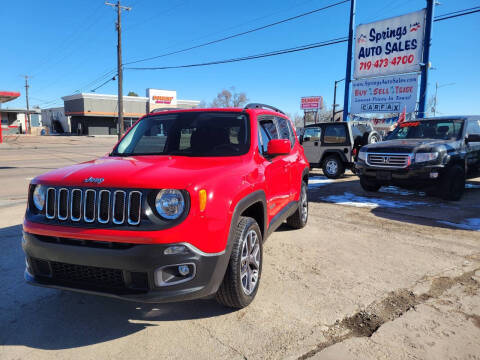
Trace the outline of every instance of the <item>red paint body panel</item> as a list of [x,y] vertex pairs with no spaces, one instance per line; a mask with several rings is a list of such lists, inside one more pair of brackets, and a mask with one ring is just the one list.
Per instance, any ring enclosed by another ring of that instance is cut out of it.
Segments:
[[[268,222],[288,203],[299,199],[303,171],[309,166],[298,139],[288,154],[266,159],[259,153],[257,131],[257,115],[264,114],[285,117],[278,113],[261,109],[214,109],[213,111],[246,112],[250,118],[250,148],[248,154],[231,157],[195,157],[162,155],[119,157],[104,156],[98,159],[48,172],[35,178],[33,184],[74,186],[85,187],[84,179],[89,177],[106,179],[99,185],[91,183],[87,187],[137,188],[154,189],[170,188],[184,190],[189,193],[191,202],[189,214],[181,223],[171,228],[155,231],[143,231],[99,229],[40,224],[25,220],[23,225],[24,231],[34,234],[89,240],[152,244],[187,242],[206,253],[217,253],[225,250],[233,213],[238,202],[254,191],[262,190],[266,193]],[[207,190],[207,204],[204,212],[199,211],[198,191],[202,189]],[[290,150],[289,140],[279,140],[276,146],[285,152],[285,143]],[[175,110],[174,112],[203,111],[212,109]]]

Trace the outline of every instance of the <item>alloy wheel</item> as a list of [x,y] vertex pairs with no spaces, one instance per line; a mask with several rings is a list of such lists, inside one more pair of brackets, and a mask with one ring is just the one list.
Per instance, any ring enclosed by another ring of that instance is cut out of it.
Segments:
[[255,289],[258,283],[260,267],[261,256],[259,240],[257,234],[254,230],[249,230],[243,240],[241,253],[240,272],[240,278],[243,290],[246,295],[250,295]]

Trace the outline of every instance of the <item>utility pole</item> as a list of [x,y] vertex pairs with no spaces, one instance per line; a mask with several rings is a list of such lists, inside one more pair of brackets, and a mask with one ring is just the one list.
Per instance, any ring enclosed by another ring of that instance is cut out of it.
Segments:
[[29,102],[28,87],[29,89],[28,80],[28,75],[25,75],[25,83],[26,101],[26,106],[27,110],[26,117],[26,129],[25,129],[27,134],[30,134],[31,132],[30,112],[29,109]]
[[335,116],[336,102],[336,96],[337,84],[345,80],[346,79],[343,79],[339,80],[335,80],[334,91],[333,103],[332,118],[332,122],[336,121],[335,120]]
[[425,113],[427,101],[427,91],[428,79],[429,65],[430,63],[429,58],[430,54],[431,38],[433,19],[435,0],[427,0],[426,16],[425,27],[425,33],[423,53],[423,58],[421,66],[421,75],[420,94],[418,114],[418,118],[425,118]]
[[122,56],[121,33],[121,10],[131,11],[131,7],[121,6],[120,1],[121,0],[117,0],[116,4],[105,2],[105,5],[111,6],[117,8],[117,21],[116,25],[117,35],[117,62],[118,84],[118,118],[117,123],[118,139],[120,139],[124,133],[123,112],[123,73]]
[[352,56],[353,50],[353,35],[355,23],[355,18],[356,0],[350,0],[350,15],[349,28],[348,39],[347,60],[345,82],[344,102],[343,117],[343,121],[348,121],[349,103],[349,97],[351,77]]

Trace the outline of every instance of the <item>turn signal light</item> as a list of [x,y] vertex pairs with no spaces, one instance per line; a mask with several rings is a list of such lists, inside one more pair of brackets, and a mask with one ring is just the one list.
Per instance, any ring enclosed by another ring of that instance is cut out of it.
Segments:
[[207,199],[207,193],[205,189],[201,189],[199,192],[199,208],[200,212],[203,212],[205,210]]

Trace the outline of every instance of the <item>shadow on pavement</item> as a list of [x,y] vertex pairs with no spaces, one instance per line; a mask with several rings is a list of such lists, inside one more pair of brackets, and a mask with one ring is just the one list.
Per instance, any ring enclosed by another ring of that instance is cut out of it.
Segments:
[[352,207],[370,209],[371,213],[378,217],[402,222],[435,227],[475,231],[480,231],[480,183],[477,179],[467,181],[464,197],[459,202],[447,201],[437,197],[431,197],[420,191],[408,190],[391,186],[381,188],[379,192],[367,192],[362,189],[358,179],[345,178],[337,180],[330,180],[321,175],[315,174],[309,178],[309,202],[327,203]]
[[157,326],[156,322],[162,322],[197,319],[219,316],[232,312],[232,309],[223,307],[212,300],[202,300],[165,304],[143,304],[84,294],[31,286],[26,284],[23,279],[24,265],[24,256],[21,247],[21,225],[0,229],[0,240],[2,244],[2,251],[0,255],[0,269],[3,275],[0,279],[0,287],[3,291],[0,295],[0,345],[21,345],[33,348],[54,350],[79,347],[108,341],[130,335],[151,326]]

